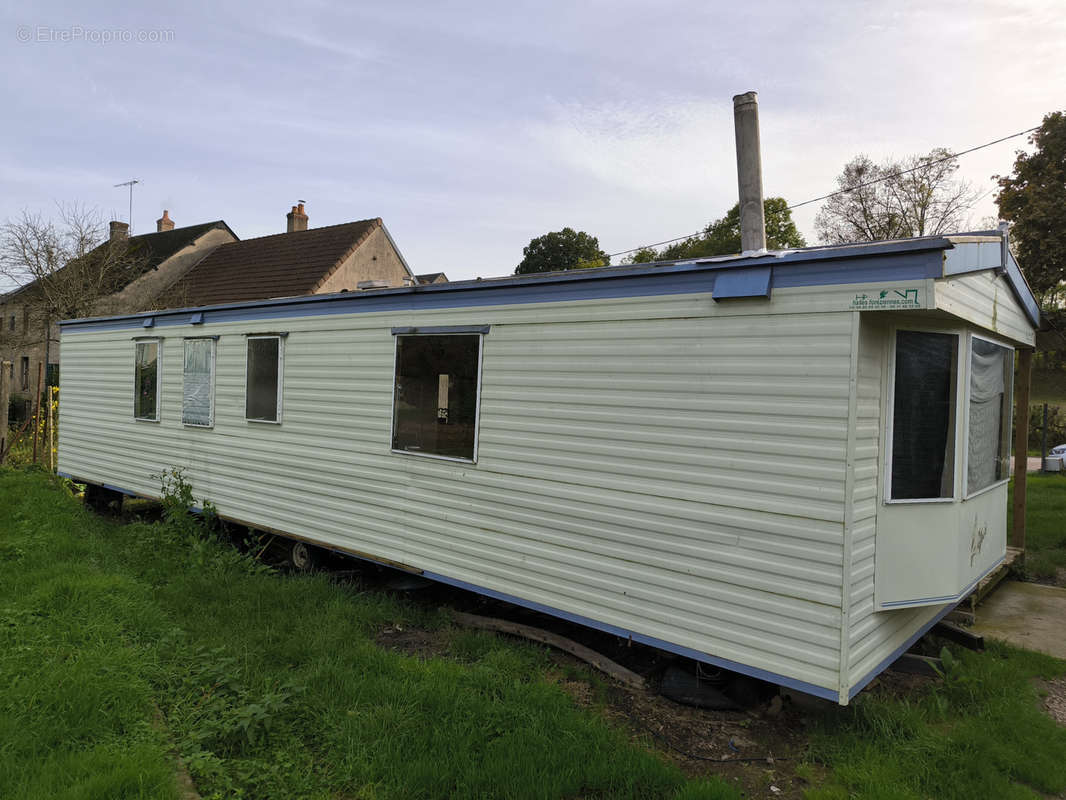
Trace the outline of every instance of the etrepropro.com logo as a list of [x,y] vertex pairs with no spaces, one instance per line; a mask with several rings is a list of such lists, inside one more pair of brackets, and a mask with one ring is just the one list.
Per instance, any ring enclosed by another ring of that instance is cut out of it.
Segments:
[[175,31],[168,29],[92,28],[76,25],[61,27],[37,25],[20,25],[16,31],[16,39],[22,43],[84,43],[97,44],[168,43],[174,41]]

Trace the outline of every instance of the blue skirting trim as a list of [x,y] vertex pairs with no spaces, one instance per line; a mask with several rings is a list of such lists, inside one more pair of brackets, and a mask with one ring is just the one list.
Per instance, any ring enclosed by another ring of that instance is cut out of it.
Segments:
[[837,691],[762,669],[715,656],[697,650],[586,617],[557,609],[546,605],[435,573],[422,571],[423,577],[520,606],[663,650],[815,696],[836,702],[840,699]]
[[853,698],[875,678],[908,650],[917,641],[945,616],[949,613],[958,605],[958,600],[954,603],[947,605],[908,639],[890,655],[883,660],[854,685],[850,687],[848,695],[849,700]]

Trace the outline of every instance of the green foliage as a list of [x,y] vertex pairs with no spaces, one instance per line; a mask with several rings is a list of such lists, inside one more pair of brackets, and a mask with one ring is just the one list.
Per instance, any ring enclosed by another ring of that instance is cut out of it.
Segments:
[[1036,148],[1033,154],[1019,151],[1016,156],[1013,173],[1005,177],[996,175],[1000,188],[997,198],[1000,216],[1011,223],[1012,245],[1033,290],[1044,307],[1048,307],[1063,299],[1063,283],[1066,279],[1066,113],[1056,111],[1045,116],[1039,129],[1031,135],[1029,140]]
[[886,798],[962,798],[983,797],[1032,798],[1063,793],[1066,788],[1066,731],[1041,710],[1033,680],[1064,674],[1066,664],[1052,658],[993,644],[986,653],[950,652],[944,662],[945,680],[902,700],[870,691],[860,695],[845,713],[824,716],[812,737],[812,758],[832,767],[831,783],[808,792],[810,800],[853,797]]
[[[1066,475],[1061,474],[1031,474],[1027,476],[1026,520],[1026,550],[1024,570],[1028,576],[1043,580],[1055,580],[1059,569],[1066,569],[1066,528],[1062,525],[1066,516]],[[1014,488],[1012,480],[1009,490],[1008,509],[1011,508]]]
[[610,264],[610,258],[599,246],[598,239],[585,232],[566,227],[560,231],[548,233],[542,236],[532,239],[523,251],[523,258],[515,270],[515,274],[529,274],[604,266]]
[[[741,242],[739,202],[729,210],[724,217],[710,222],[700,235],[667,246],[660,251],[650,248],[643,248],[635,252],[629,259],[629,263],[643,263],[660,260],[675,260],[741,253]],[[793,221],[786,199],[778,197],[764,199],[767,248],[773,250],[800,248],[807,245]]]
[[[433,798],[460,797],[716,798],[737,800],[737,793],[719,780],[688,783],[677,768],[643,749],[591,712],[580,710],[545,674],[545,650],[478,633],[456,632],[451,658],[413,658],[377,647],[374,634],[387,625],[446,627],[447,617],[354,584],[334,583],[325,576],[281,576],[189,525],[192,491],[179,470],[164,479],[167,511],[163,522],[118,524],[87,513],[60,484],[41,473],[0,469],[0,539],[6,546],[0,570],[0,780],[0,797],[174,798],[175,793],[167,733],[174,742],[204,799],[299,797]],[[157,706],[166,726],[152,725]]]
[[[1066,443],[1066,417],[1061,406],[1048,404],[1047,423],[1047,444],[1049,448]],[[1039,452],[1044,438],[1044,415],[1043,404],[1032,404],[1030,408],[1029,437],[1027,444],[1028,450]]]

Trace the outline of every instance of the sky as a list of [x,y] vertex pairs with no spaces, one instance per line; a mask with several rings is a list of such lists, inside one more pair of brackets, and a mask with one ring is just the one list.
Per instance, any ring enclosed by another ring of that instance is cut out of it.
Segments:
[[[7,1],[0,11],[0,222],[27,212],[54,216],[59,203],[98,209],[104,219],[129,219],[129,191],[113,185],[134,178],[133,232],[151,232],[164,207],[179,226],[223,218],[242,239],[283,232],[287,210],[303,199],[313,227],[381,216],[415,273],[444,272],[452,279],[510,274],[531,238],[567,226],[590,233],[611,253],[688,234],[723,214],[738,200],[731,96],[754,89],[759,94],[765,194],[797,203],[832,191],[843,165],[860,152],[878,161],[923,153],[941,145],[955,152],[1038,125],[1046,113],[1066,107],[1066,19],[1059,0],[932,2],[711,2],[696,0],[554,2],[333,2],[329,0],[112,4]],[[1024,136],[961,158],[959,173],[984,195],[972,214],[972,228],[995,214],[993,174],[1008,174]],[[801,232],[814,244],[815,204],[794,212]]]

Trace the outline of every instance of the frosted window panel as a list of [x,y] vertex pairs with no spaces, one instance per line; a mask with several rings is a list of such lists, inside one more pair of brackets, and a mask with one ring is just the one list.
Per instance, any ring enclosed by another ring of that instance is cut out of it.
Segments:
[[183,393],[182,420],[183,424],[209,427],[213,424],[214,341],[209,339],[185,340],[183,380]]
[[967,471],[967,493],[973,493],[1009,477],[1010,426],[1012,395],[1013,353],[1010,349],[975,337],[972,341],[970,365]]

